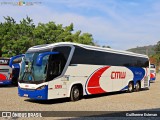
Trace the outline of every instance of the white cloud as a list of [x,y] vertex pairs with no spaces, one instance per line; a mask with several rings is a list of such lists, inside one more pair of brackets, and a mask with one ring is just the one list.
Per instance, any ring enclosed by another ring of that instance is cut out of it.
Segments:
[[[104,45],[109,45],[113,48],[118,49],[122,49],[124,50],[133,47],[154,44],[160,39],[160,22],[159,24],[160,17],[156,16],[160,12],[155,9],[156,14],[152,13],[146,13],[142,16],[134,16],[126,14],[125,13],[121,15],[119,14],[115,11],[116,7],[116,3],[112,2],[113,7],[111,8],[106,8],[105,5],[99,3],[95,5],[94,4],[90,4],[82,2],[79,5],[76,0],[76,4],[72,1],[60,1],[64,4],[68,4],[68,6],[73,7],[87,7],[97,9],[104,12],[104,13],[112,18],[113,19],[108,19],[108,18],[100,15],[98,16],[87,16],[81,15],[77,13],[64,11],[60,11],[60,12],[55,10],[54,7],[52,9],[43,5],[31,6],[25,6],[21,7],[17,6],[1,6],[0,9],[0,21],[4,21],[2,16],[11,16],[17,20],[15,21],[18,21],[27,16],[27,15],[33,19],[36,24],[40,22],[45,23],[49,21],[53,21],[59,24],[63,24],[65,26],[71,24],[69,23],[74,23],[75,29],[76,30],[82,30],[82,32],[88,32],[92,34],[94,38],[99,44]],[[136,4],[131,3],[135,6]],[[73,6],[76,5],[78,6]]]

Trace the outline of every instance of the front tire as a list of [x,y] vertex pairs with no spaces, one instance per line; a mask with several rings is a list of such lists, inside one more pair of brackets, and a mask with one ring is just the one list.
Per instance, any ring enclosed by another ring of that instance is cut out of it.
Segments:
[[73,86],[71,90],[71,92],[70,97],[71,101],[78,101],[80,98],[80,90],[78,86]]

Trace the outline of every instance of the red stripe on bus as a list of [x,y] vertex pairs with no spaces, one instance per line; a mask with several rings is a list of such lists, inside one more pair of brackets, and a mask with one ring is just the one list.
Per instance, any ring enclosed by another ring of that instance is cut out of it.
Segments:
[[152,72],[150,75],[150,78],[154,78],[155,76]]
[[[106,67],[101,68],[98,70],[89,78],[87,88],[89,93],[94,94],[100,93],[104,93],[107,92],[103,90],[100,86],[100,85],[99,81],[101,76],[110,66],[106,66]],[[97,87],[95,88],[88,88],[90,87]]]
[[8,79],[7,78],[5,75],[1,74],[0,75],[0,80],[4,81]]

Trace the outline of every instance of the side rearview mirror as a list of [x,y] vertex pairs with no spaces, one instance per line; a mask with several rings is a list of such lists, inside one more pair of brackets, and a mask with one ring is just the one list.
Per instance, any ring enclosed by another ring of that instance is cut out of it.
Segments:
[[14,60],[18,58],[26,56],[24,55],[26,54],[22,54],[20,55],[14,56],[10,58],[9,65],[11,68],[13,64],[13,62]]
[[48,55],[59,54],[59,52],[47,52],[39,54],[37,58],[36,63],[37,66],[41,66],[42,64],[43,57],[47,56]]

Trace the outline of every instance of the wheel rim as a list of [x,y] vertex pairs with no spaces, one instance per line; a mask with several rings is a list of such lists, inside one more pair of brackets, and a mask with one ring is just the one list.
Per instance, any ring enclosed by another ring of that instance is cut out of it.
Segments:
[[75,99],[79,98],[79,90],[77,89],[75,89],[73,93]]
[[129,84],[129,89],[128,87],[129,91],[132,91],[132,84]]
[[139,90],[140,86],[138,82],[136,85],[136,90]]

